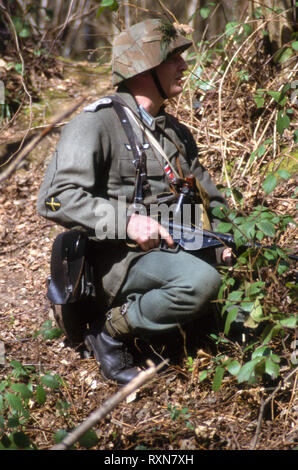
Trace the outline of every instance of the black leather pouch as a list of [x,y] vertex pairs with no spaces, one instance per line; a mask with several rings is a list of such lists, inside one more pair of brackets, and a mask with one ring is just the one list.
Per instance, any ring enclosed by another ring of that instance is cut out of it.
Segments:
[[51,259],[51,272],[48,284],[47,298],[54,304],[58,304],[63,305],[76,302],[95,295],[95,288],[92,265],[88,258],[88,237],[78,230],[69,230],[58,235],[54,241],[52,248]]

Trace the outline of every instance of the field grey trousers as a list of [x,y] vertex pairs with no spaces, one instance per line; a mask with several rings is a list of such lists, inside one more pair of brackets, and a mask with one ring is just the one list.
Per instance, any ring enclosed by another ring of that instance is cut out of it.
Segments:
[[127,316],[134,332],[144,338],[173,329],[199,317],[205,305],[211,300],[215,299],[221,284],[221,276],[212,265],[192,254],[181,249],[176,253],[161,251],[151,251],[139,258],[129,270],[126,280],[119,293],[122,302],[128,302]]

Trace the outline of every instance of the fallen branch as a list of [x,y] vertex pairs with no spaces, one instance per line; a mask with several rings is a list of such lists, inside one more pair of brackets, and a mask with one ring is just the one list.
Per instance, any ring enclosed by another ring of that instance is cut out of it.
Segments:
[[76,442],[89,430],[95,425],[111,411],[122,401],[140,387],[150,380],[166,363],[165,361],[156,366],[150,361],[148,361],[149,368],[141,373],[125,386],[119,390],[116,394],[104,402],[102,406],[97,409],[70,434],[63,439],[60,443],[52,447],[51,450],[66,450]]
[[30,141],[16,156],[11,162],[0,174],[0,184],[4,180],[8,178],[16,169],[19,165],[29,154],[41,141],[47,134],[62,121],[72,114],[75,110],[81,106],[85,99],[84,97],[82,100],[73,106],[60,116],[51,124],[47,126],[44,130]]

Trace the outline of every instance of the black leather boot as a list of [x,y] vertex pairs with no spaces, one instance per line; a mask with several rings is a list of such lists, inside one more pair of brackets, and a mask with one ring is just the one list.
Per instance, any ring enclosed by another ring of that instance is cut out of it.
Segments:
[[127,350],[125,343],[112,337],[106,332],[103,330],[100,332],[90,332],[86,334],[85,341],[87,348],[93,352],[96,360],[100,364],[101,372],[104,378],[117,381],[119,385],[125,385],[138,375],[141,370],[133,366],[133,359],[131,354]]
[[108,312],[106,322],[103,328],[99,330],[95,327],[88,332],[85,337],[85,344],[89,351],[93,351],[96,361],[100,364],[101,372],[104,378],[117,381],[121,385],[125,385],[140,373],[140,369],[133,366],[133,356],[128,352],[126,342],[130,336],[130,326],[126,317],[127,305],[115,308]]

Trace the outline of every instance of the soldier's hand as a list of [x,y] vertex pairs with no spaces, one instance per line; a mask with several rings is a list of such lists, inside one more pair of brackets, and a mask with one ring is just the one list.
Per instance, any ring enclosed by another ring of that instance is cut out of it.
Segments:
[[231,248],[225,248],[222,254],[222,259],[224,263],[228,266],[232,266],[233,262],[233,253]]
[[158,247],[160,243],[161,238],[165,240],[168,245],[172,248],[174,247],[174,242],[171,236],[165,228],[161,226],[158,222],[151,218],[150,217],[138,214],[132,214],[129,220],[127,227],[127,234],[131,240],[135,241],[140,247],[143,251],[147,251],[154,248]]

